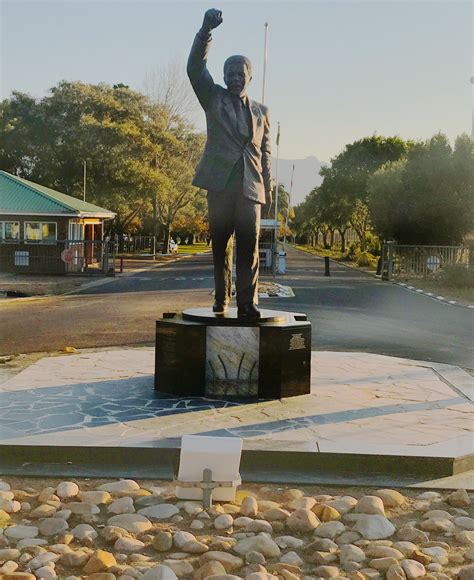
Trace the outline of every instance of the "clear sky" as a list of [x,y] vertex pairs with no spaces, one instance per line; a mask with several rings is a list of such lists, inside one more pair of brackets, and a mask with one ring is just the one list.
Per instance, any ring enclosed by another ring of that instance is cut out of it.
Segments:
[[[216,7],[223,10],[224,23],[215,31],[208,65],[215,80],[222,83],[222,64],[226,57],[235,53],[245,54],[253,61],[254,73],[248,96],[261,101],[264,23],[269,22],[269,55],[267,71],[266,104],[270,106],[274,140],[276,121],[281,121],[281,158],[303,158],[313,155],[326,162],[351,141],[373,133],[411,138],[426,138],[439,131],[445,132],[452,140],[458,133],[471,131],[473,31],[473,3],[456,0],[430,1],[290,1],[208,1],[96,1],[74,0],[48,1],[1,0],[1,96],[6,99],[14,89],[40,97],[62,79],[125,84],[142,91],[146,74],[170,59],[180,57],[185,61],[195,33],[200,26],[205,8]],[[198,110],[197,125],[204,127],[204,116]]]

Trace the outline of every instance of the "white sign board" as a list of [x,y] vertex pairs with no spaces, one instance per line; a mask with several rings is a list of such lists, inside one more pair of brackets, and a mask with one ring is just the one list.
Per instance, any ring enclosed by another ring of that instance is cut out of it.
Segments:
[[439,257],[437,256],[429,256],[427,260],[427,268],[432,271],[434,271],[438,270],[441,266],[441,261]]

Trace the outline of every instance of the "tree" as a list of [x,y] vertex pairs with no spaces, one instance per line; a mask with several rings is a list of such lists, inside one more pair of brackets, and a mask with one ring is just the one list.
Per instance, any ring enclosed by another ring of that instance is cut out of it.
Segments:
[[324,179],[320,189],[320,219],[331,229],[338,229],[345,247],[345,233],[350,222],[359,236],[361,249],[366,247],[366,231],[360,229],[369,225],[368,214],[365,219],[363,207],[366,203],[368,194],[367,187],[369,177],[382,166],[388,162],[395,161],[404,156],[412,143],[406,143],[398,137],[383,137],[375,135],[371,137],[366,137],[346,146],[344,150],[332,160],[330,165],[321,169],[320,173]]
[[139,228],[145,216],[152,211],[154,200],[159,198],[160,218],[167,232],[180,209],[186,205],[196,189],[191,186],[191,176],[202,146],[202,140],[185,121],[176,116],[170,125],[170,113],[161,105],[151,103],[147,97],[121,84],[111,86],[103,84],[97,85],[62,81],[48,95],[39,101],[17,92],[1,103],[0,132],[0,162],[6,170],[77,197],[83,197],[83,162],[87,161],[87,200],[114,210],[117,214],[114,226],[116,232],[129,232]]
[[446,245],[460,243],[466,233],[474,227],[474,186],[473,175],[474,165],[472,142],[467,135],[461,135],[456,140],[453,151],[446,136],[439,134],[426,141],[417,143],[410,149],[404,162],[386,164],[370,178],[368,188],[369,192],[368,201],[375,229],[381,237],[394,239],[400,243],[426,245]]

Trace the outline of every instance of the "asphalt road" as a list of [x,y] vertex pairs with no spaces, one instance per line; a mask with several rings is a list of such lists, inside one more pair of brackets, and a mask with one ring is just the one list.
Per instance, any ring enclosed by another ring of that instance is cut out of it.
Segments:
[[[288,253],[288,273],[277,281],[292,286],[296,298],[276,298],[261,300],[261,307],[306,313],[313,324],[312,349],[317,350],[362,351],[454,364],[466,368],[474,368],[474,311],[463,307],[447,305],[391,284],[380,281],[369,275],[339,264],[331,263],[331,278],[324,277],[324,262],[319,258],[291,249]],[[188,307],[210,305],[212,301],[212,261],[210,255],[199,255],[170,263],[98,286],[82,290],[77,295],[4,302],[0,303],[0,354],[7,354],[59,350],[67,346],[83,347],[152,343],[154,339],[154,322],[165,311],[181,310]]]

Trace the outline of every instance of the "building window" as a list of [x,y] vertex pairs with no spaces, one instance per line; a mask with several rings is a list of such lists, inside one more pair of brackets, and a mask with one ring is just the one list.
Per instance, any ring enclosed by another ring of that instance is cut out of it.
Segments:
[[57,224],[53,222],[25,222],[25,241],[29,243],[39,242],[44,243],[55,243],[57,240]]
[[0,241],[5,242],[19,242],[19,222],[0,222]]

